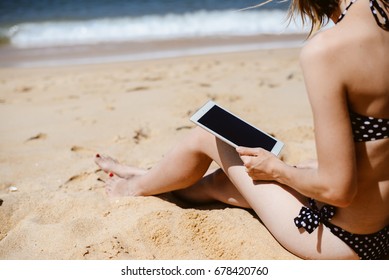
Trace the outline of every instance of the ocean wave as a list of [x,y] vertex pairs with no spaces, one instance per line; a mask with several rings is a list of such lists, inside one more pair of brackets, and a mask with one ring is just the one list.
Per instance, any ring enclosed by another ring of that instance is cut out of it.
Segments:
[[62,46],[133,41],[148,41],[215,36],[245,36],[261,34],[275,34],[306,33],[302,26],[293,22],[288,25],[286,21],[286,12],[281,10],[253,11],[240,12],[228,10],[229,11],[201,11],[183,14],[153,15],[138,17],[104,18],[88,20],[39,22],[23,23],[5,28],[0,28],[0,41],[7,42],[18,48]]

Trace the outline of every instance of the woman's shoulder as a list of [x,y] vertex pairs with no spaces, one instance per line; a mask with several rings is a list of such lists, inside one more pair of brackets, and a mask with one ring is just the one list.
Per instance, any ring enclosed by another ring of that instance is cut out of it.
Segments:
[[311,66],[316,67],[320,65],[324,67],[328,67],[334,71],[335,69],[346,70],[343,68],[355,64],[354,53],[350,52],[353,48],[353,46],[358,39],[348,33],[342,32],[338,29],[332,28],[318,33],[311,38],[309,40],[302,49],[300,56],[300,62],[303,68]]
[[314,61],[323,59],[326,60],[331,59],[337,57],[343,52],[347,49],[347,44],[346,40],[342,37],[340,33],[330,29],[318,33],[313,36],[302,49],[300,56],[300,59],[304,61],[305,60]]

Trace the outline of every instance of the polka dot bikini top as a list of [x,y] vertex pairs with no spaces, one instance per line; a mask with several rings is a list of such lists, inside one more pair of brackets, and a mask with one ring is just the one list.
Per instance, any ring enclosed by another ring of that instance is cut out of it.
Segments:
[[382,139],[389,138],[389,119],[377,118],[370,117],[361,115],[354,112],[350,112],[350,118],[352,126],[352,129],[354,137],[354,142],[361,142],[378,140]]
[[[354,112],[350,112],[350,118],[355,142],[359,142],[372,141],[382,139],[389,138],[389,119],[375,118],[361,115]],[[385,30],[389,30],[389,19],[383,8],[378,4],[377,0],[370,0],[370,8],[375,19],[378,25]],[[343,19],[349,9],[357,0],[352,0],[340,16],[337,22],[338,23]]]

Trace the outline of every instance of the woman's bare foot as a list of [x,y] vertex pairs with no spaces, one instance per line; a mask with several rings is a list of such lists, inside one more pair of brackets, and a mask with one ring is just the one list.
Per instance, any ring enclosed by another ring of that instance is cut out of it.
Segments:
[[124,165],[120,163],[116,160],[108,156],[101,155],[97,154],[95,158],[95,163],[104,171],[108,173],[112,173],[116,175],[121,178],[128,179],[132,178],[132,177],[145,174],[147,171],[143,169]]
[[105,189],[108,196],[112,197],[129,196],[141,196],[142,194],[136,184],[136,176],[131,179],[127,179],[118,177],[112,177],[107,180]]

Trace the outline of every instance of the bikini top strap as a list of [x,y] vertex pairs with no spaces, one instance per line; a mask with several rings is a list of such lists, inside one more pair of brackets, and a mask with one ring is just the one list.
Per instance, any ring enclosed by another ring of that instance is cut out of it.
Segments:
[[[387,31],[389,31],[389,17],[385,10],[378,2],[378,0],[369,0],[370,4],[370,8],[373,15],[376,21],[377,25]],[[357,0],[352,0],[339,17],[336,23],[339,23],[345,16],[347,12],[350,8]]]
[[[387,31],[389,31],[389,18],[387,14],[384,9],[379,4],[377,0],[370,0],[370,8],[372,12],[377,24],[382,28]],[[382,19],[380,20],[379,16],[381,16]]]
[[352,0],[342,13],[339,17],[336,23],[336,24],[340,22],[345,16],[350,7],[358,0]]

